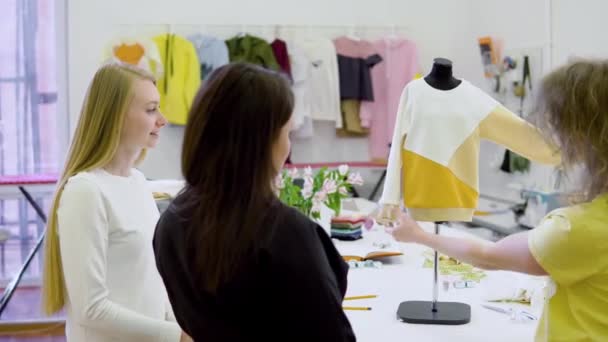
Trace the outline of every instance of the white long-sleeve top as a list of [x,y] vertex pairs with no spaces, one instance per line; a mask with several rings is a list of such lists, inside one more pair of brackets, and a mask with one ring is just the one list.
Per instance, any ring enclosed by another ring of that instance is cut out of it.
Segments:
[[165,287],[157,270],[152,245],[152,240],[159,213],[143,174],[133,168],[130,177],[115,176],[101,170],[80,173],[70,178],[64,188],[57,214],[61,257],[67,292],[66,313],[67,311],[66,332],[68,342],[146,341],[171,342],[180,341],[181,329],[174,320]]
[[340,105],[339,77],[337,57],[335,47],[333,43],[330,39],[318,37],[304,37],[306,38],[296,40],[296,44],[300,47],[307,56],[310,61],[312,66],[309,86],[311,91],[309,98],[311,109],[311,118],[314,120],[335,121],[337,129],[343,126]]

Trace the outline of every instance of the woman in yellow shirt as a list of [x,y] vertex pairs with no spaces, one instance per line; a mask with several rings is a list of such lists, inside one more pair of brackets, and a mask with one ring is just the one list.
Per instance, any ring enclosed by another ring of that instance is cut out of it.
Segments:
[[455,258],[482,268],[508,270],[537,275],[549,275],[556,285],[556,293],[550,298],[539,325],[536,336],[536,341],[608,341],[608,60],[582,60],[563,66],[545,77],[541,85],[537,118],[544,132],[561,150],[565,170],[580,166],[583,172],[583,182],[580,193],[582,199],[572,206],[553,211],[533,230],[512,235],[494,243],[488,243],[436,235],[423,231],[418,224],[405,214],[401,214],[399,224],[391,231],[396,240],[423,244]]

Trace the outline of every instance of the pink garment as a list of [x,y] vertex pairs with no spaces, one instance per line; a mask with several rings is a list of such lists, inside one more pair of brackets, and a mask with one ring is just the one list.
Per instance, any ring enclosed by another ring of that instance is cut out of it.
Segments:
[[371,159],[388,159],[390,149],[389,144],[392,139],[400,97],[404,88],[414,77],[418,69],[418,59],[416,45],[411,41],[400,38],[387,38],[372,42],[372,51],[376,51],[382,57],[383,61],[371,69],[374,92],[374,102],[366,101],[361,103],[360,113],[361,125],[370,128],[369,139],[370,155]]
[[341,36],[333,40],[336,49],[336,53],[347,57],[360,58],[366,58],[373,54],[378,53],[375,49],[374,45],[370,42],[365,40],[357,40],[349,38],[345,36]]

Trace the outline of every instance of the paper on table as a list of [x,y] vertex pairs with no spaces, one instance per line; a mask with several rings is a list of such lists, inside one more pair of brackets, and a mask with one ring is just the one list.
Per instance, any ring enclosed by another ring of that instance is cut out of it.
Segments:
[[[486,273],[484,271],[469,264],[463,263],[455,259],[442,254],[440,254],[439,257],[439,267],[438,267],[440,274],[458,276],[463,280],[467,280],[479,282],[482,279],[486,277]],[[433,268],[434,253],[430,250],[426,250],[423,254],[425,258],[423,265],[424,268]]]
[[533,277],[512,272],[492,272],[492,276],[485,280],[482,288],[481,299],[488,302],[492,302],[510,304],[519,304],[529,306],[533,312],[539,313],[544,306],[543,287],[544,289],[546,277]]

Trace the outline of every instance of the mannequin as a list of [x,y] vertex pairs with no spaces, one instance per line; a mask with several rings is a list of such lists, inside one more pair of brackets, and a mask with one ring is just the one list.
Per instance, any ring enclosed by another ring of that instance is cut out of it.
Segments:
[[[400,304],[397,314],[402,321],[410,323],[459,325],[468,323],[470,320],[470,306],[460,303],[438,303],[438,254],[436,250],[434,253],[434,272],[433,295],[433,301],[430,303],[426,301],[414,301],[404,302]],[[463,82],[453,77],[452,64],[450,60],[443,58],[435,58],[431,71],[424,79],[427,84],[436,89],[446,91],[453,90]],[[392,223],[398,212],[398,206],[388,204],[384,206],[382,211],[386,220]],[[439,227],[443,223],[439,221],[435,223],[435,233],[439,235]]]
[[[400,211],[399,204],[401,200],[412,220],[435,223],[435,234],[439,234],[440,225],[444,222],[471,222],[478,204],[479,190],[478,173],[480,139],[487,139],[542,163],[555,165],[559,163],[560,158],[533,126],[511,112],[486,93],[465,80],[453,78],[451,61],[444,58],[435,58],[431,72],[424,79],[411,81],[403,91],[397,116],[380,210],[376,218],[377,223],[387,226],[394,225]],[[470,306],[462,303],[437,302],[438,254],[435,250],[434,265],[433,301],[411,301],[400,303],[397,316],[407,323],[437,324],[467,324],[470,319]]]
[[450,60],[443,58],[435,58],[434,61],[431,72],[424,79],[428,84],[434,88],[441,90],[451,90],[455,88],[463,82],[453,77],[452,68],[452,63]]

